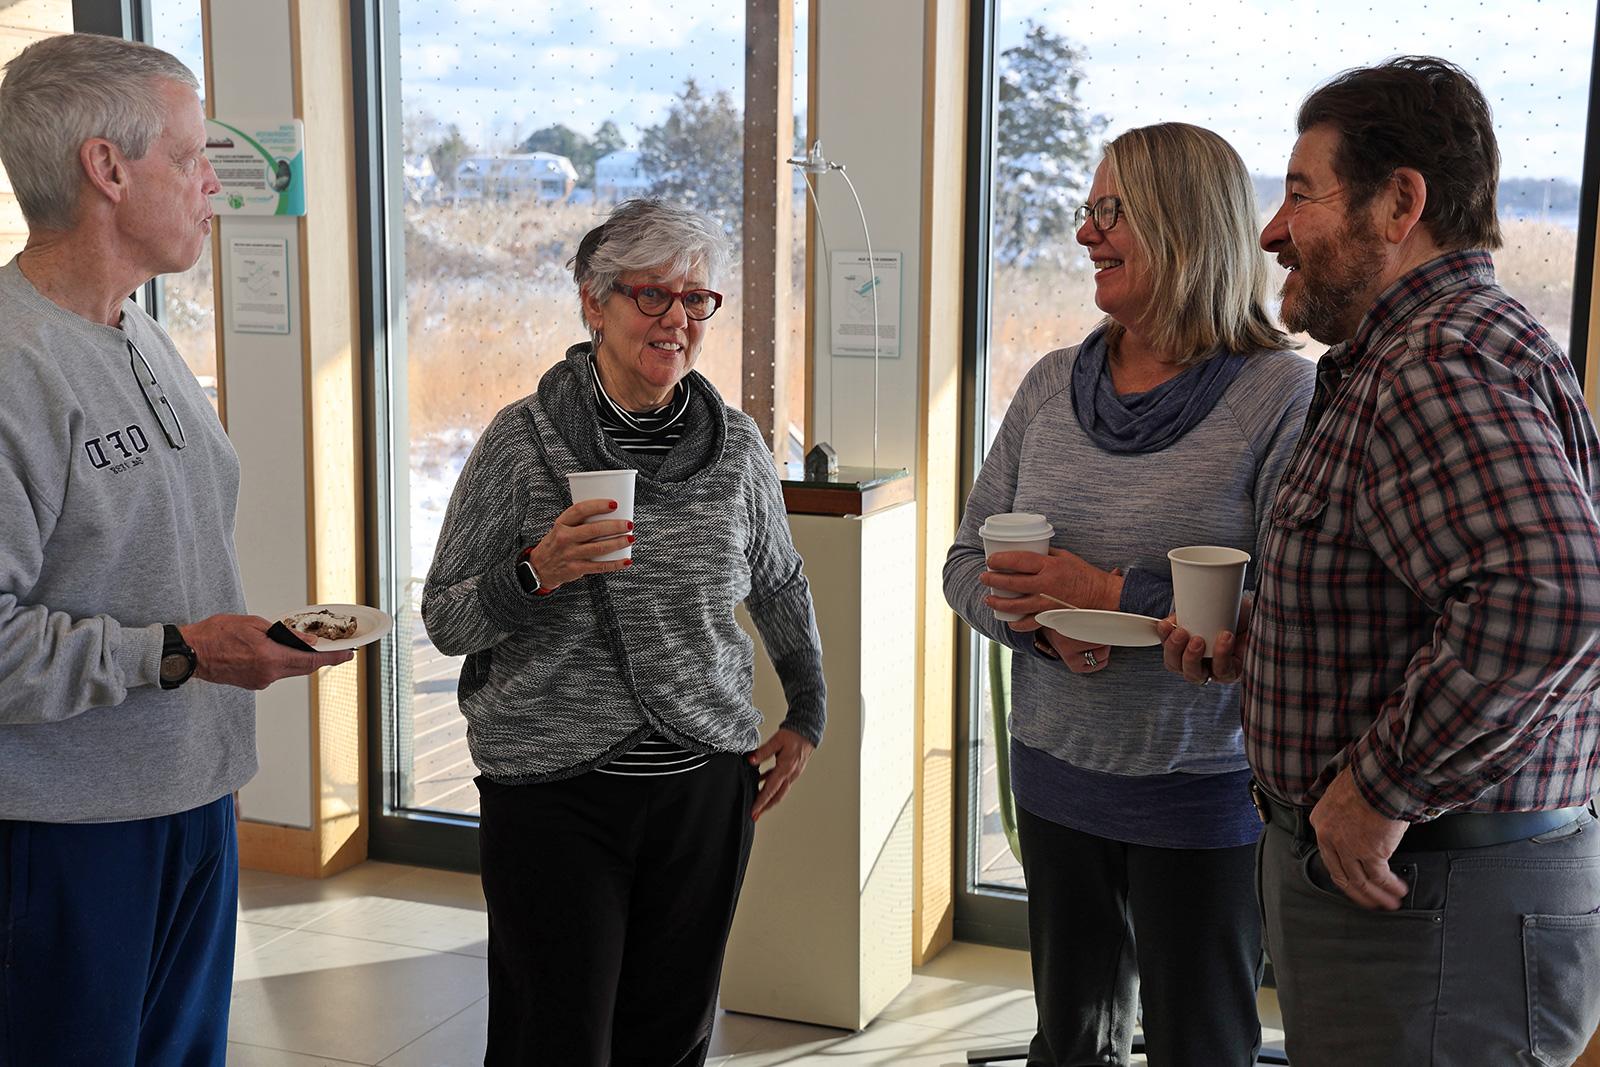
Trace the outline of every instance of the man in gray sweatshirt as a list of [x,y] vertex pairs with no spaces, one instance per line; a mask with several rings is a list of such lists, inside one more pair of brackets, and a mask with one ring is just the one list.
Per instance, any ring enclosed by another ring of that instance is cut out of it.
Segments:
[[256,771],[253,689],[348,659],[351,653],[296,652],[267,638],[268,621],[246,615],[232,537],[240,472],[237,457],[202,391],[162,329],[126,296],[156,275],[189,269],[206,246],[216,177],[204,155],[205,131],[193,74],[166,52],[109,37],[70,34],[32,44],[8,65],[0,90],[0,154],[30,231],[23,250],[0,273],[0,659],[0,1065],[224,1062],[237,903],[237,864],[232,796]]

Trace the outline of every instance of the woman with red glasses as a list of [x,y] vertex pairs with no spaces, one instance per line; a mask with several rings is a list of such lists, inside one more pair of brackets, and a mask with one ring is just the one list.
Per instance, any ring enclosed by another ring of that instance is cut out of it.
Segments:
[[[590,341],[573,345],[532,394],[502,410],[477,442],[452,495],[421,606],[431,640],[445,654],[467,656],[458,690],[481,795],[480,853],[489,920],[489,1065],[693,1067],[706,1060],[723,953],[757,818],[785,795],[821,737],[826,710],[821,653],[809,589],[793,546],[772,456],[752,419],[727,405],[694,365],[722,296],[710,287],[730,255],[722,229],[701,214],[657,200],[626,201],[582,240],[572,265]],[[753,646],[733,615],[745,603],[781,678],[789,707],[783,725],[761,744],[762,713],[752,704]],[[572,501],[566,475],[596,469],[635,471],[634,520],[610,519],[615,500]],[[631,545],[632,559],[604,559]]]

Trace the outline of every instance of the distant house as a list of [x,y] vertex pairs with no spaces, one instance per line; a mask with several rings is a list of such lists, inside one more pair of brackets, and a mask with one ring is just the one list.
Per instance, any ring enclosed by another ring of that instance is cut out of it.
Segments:
[[472,156],[461,160],[456,169],[455,195],[458,200],[505,200],[527,199],[550,203],[566,201],[575,187],[578,177],[576,169],[567,157],[544,151],[493,156]]
[[641,154],[638,150],[625,149],[612,152],[595,160],[595,200],[602,202],[617,202],[648,193],[651,183],[641,170]]

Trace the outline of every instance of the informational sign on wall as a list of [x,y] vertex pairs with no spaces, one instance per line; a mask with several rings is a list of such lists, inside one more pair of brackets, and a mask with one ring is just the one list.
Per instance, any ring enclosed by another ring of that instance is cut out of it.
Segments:
[[830,315],[831,323],[831,353],[836,356],[870,357],[874,356],[874,329],[878,337],[877,356],[891,358],[900,356],[902,252],[876,252],[870,260],[866,252],[834,251],[831,255]]
[[302,216],[306,213],[303,150],[303,126],[300,120],[225,122],[208,118],[206,154],[223,188],[210,199],[216,214]]
[[233,238],[228,241],[228,265],[233,330],[244,333],[286,334],[290,333],[287,240],[282,238]]

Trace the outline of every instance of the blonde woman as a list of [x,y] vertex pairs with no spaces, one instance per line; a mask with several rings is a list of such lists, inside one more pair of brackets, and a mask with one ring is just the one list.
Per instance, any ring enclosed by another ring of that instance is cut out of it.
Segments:
[[[1171,123],[1130,130],[1107,145],[1076,233],[1095,267],[1095,301],[1107,317],[1082,343],[1046,354],[1023,381],[976,481],[943,574],[947,600],[977,631],[1014,648],[1010,755],[1025,874],[1039,1026],[1028,1057],[1031,1067],[1126,1062],[1141,998],[1150,1064],[1251,1065],[1261,1039],[1254,1001],[1261,974],[1261,938],[1253,886],[1253,848],[1261,827],[1250,801],[1235,687],[1194,687],[1164,670],[1157,650],[1084,644],[1040,628],[1033,615],[1059,603],[1163,617],[1172,609],[1168,549],[1191,544],[1231,545],[1253,553],[1264,534],[1277,477],[1294,449],[1313,387],[1314,366],[1293,352],[1266,312],[1267,264],[1258,244],[1251,180],[1237,153],[1217,135],[1194,126]],[[1002,552],[986,558],[978,529],[991,514],[1014,511],[1043,513],[1056,529],[1049,556]],[[1024,619],[1000,623],[992,610],[1001,605]],[[1001,602],[993,589],[1024,594]]]

